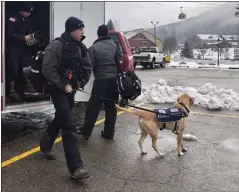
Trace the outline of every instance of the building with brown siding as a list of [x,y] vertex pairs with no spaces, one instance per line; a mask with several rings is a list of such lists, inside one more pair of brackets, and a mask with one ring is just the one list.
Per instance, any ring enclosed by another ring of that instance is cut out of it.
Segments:
[[[136,30],[135,30],[123,32],[125,36],[128,40],[130,44],[130,46],[134,49],[141,47],[155,47],[155,38],[153,34],[148,31],[147,31],[143,29],[138,29]],[[162,50],[162,41],[158,38],[156,38],[156,44],[158,48]]]
[[187,39],[189,46],[190,46],[194,49],[204,49],[213,48],[217,48],[218,44],[218,36],[220,41],[219,43],[219,47],[221,48],[225,48],[236,47],[238,44],[237,36],[229,35],[225,35],[207,34],[199,34]]

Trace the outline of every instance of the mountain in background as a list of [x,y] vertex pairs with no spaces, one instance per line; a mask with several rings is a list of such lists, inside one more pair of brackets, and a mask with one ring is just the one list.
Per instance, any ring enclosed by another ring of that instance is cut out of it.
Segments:
[[[174,36],[179,42],[179,43],[183,43],[185,41],[184,38],[188,38],[196,35],[197,34],[214,34],[233,35],[237,35],[239,28],[239,17],[235,17],[236,7],[239,2],[229,2],[224,4],[220,7],[216,8],[212,8],[212,9],[197,16],[178,22],[161,26],[156,27],[156,36],[160,38],[163,42],[167,38]],[[149,31],[153,33],[153,28],[150,28]],[[231,8],[223,8],[223,6],[229,7]]]

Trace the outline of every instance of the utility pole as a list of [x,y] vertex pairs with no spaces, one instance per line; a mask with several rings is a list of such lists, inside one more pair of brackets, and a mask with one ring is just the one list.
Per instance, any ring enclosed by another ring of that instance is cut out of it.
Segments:
[[154,32],[155,44],[156,48],[157,47],[156,34],[156,25],[160,22],[157,21],[155,24],[152,20],[151,23],[154,27]]
[[219,53],[220,55],[219,50],[220,52],[219,46],[219,42],[220,40],[218,35],[218,41],[217,39],[218,44],[217,42],[218,48],[218,60],[217,64],[219,67]]
[[[239,60],[239,26],[238,24],[237,33],[237,44],[234,50],[234,58],[235,60]],[[236,15],[234,16],[239,18],[239,4],[237,4],[237,8],[236,6],[237,12],[234,14]]]

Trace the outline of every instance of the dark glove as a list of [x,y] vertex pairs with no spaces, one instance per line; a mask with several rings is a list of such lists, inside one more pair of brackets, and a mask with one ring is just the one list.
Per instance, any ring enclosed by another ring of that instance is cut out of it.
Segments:
[[86,85],[86,81],[83,79],[79,81],[78,82],[78,87],[83,90],[84,90],[84,86]]
[[128,103],[128,99],[124,98],[122,98],[119,105],[121,106],[119,107],[125,107]]

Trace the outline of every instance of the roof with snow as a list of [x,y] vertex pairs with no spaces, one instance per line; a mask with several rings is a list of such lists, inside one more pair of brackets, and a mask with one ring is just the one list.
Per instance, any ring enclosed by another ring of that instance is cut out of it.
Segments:
[[218,39],[219,36],[219,40],[223,40],[221,36],[216,34],[197,34],[198,37],[203,40],[213,41],[217,41]]
[[142,31],[145,31],[145,29],[141,28],[139,29],[137,29],[129,31],[124,31],[123,33],[127,39],[131,38],[132,37],[138,33]]
[[[141,28],[142,29],[131,30],[133,31],[127,31],[123,32],[123,33],[127,39],[129,39],[136,35],[136,34],[140,33],[146,37],[144,38],[146,38],[150,41],[154,43],[155,42],[155,38],[153,34],[152,33]],[[162,43],[160,39],[156,37],[156,42],[157,46],[161,46]]]
[[210,45],[217,45],[219,43],[215,42],[205,42],[205,44]]
[[234,46],[238,46],[239,45],[238,42],[230,42],[228,43]]
[[237,40],[238,37],[235,35],[221,35],[224,39],[225,37],[225,40],[229,41],[233,41]]

